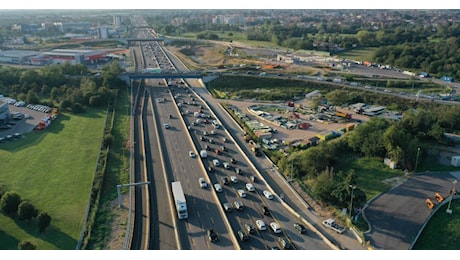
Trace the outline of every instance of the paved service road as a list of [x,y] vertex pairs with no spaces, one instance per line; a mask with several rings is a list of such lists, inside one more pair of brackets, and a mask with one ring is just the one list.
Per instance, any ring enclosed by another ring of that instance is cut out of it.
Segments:
[[411,244],[429,216],[432,210],[428,208],[425,202],[426,198],[430,198],[436,205],[435,193],[437,192],[446,198],[450,195],[449,192],[452,188],[452,181],[460,178],[460,172],[454,173],[432,173],[416,174],[400,185],[381,195],[371,202],[364,211],[364,214],[371,226],[370,232],[365,235],[375,249],[394,250],[405,250],[409,249]]

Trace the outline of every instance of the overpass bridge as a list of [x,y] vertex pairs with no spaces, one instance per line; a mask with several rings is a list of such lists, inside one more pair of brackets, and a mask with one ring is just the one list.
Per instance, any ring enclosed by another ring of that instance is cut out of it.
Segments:
[[160,42],[164,42],[164,38],[126,38],[126,43],[127,41],[128,46],[131,46],[137,42],[150,42],[155,41]]
[[169,79],[176,78],[174,79],[183,78],[193,78],[198,79],[203,77],[203,73],[202,72],[192,71],[163,71],[165,72],[155,73],[151,73],[133,72],[129,72],[121,73],[120,76],[124,78],[127,77],[130,79],[158,79],[165,78]]

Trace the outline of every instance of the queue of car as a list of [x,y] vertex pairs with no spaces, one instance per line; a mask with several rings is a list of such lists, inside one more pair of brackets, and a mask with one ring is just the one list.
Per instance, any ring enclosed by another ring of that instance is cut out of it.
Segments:
[[[185,122],[187,130],[191,133],[195,134],[198,141],[197,151],[206,151],[208,156],[199,156],[203,161],[205,168],[210,175],[211,184],[217,194],[221,194],[229,189],[234,191],[240,199],[230,200],[227,198],[220,198],[223,211],[230,216],[235,216],[236,212],[244,211],[245,205],[242,199],[247,198],[249,192],[253,196],[259,196],[254,184],[258,179],[250,174],[244,174],[240,167],[235,166],[241,164],[232,156],[233,150],[226,145],[231,143],[227,137],[222,137],[223,128],[217,120],[213,120],[209,114],[206,114],[206,108],[198,104],[195,99],[191,102],[185,100],[193,98],[190,94],[184,95],[171,88],[171,92]],[[270,221],[268,226],[261,218],[254,222],[258,231],[270,229],[274,235],[279,235],[282,233],[280,225],[275,221]],[[239,229],[235,227],[236,234],[240,242],[244,242],[248,241],[250,235],[255,235],[255,229],[251,223],[241,223],[245,229]],[[272,217],[270,211],[266,205],[262,205],[263,210],[261,212],[262,216]],[[263,190],[262,193],[264,197],[270,200],[274,198],[273,194],[267,190]],[[204,178],[199,178],[199,182],[200,188],[206,188],[207,184]],[[195,152],[191,150],[189,153],[189,158],[197,158]],[[189,93],[188,88],[185,93]],[[214,151],[214,153],[207,152],[208,151]],[[247,183],[243,180],[247,178]],[[262,236],[260,239],[264,240]],[[242,178],[237,177],[242,176]]]

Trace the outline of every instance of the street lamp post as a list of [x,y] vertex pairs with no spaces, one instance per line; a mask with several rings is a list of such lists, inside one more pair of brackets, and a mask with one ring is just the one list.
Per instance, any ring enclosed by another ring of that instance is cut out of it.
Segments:
[[353,185],[349,185],[349,186],[351,189],[351,194],[350,207],[349,216],[351,220],[352,215],[352,211],[353,199],[353,195],[354,191],[356,188],[357,187]]
[[453,180],[455,181],[452,181],[453,187],[451,192],[451,196],[450,200],[448,204],[448,209],[447,207],[446,213],[451,214],[452,212],[452,210],[450,208],[453,197],[453,196],[455,193],[457,180]]
[[419,161],[420,147],[418,147],[417,151],[416,160],[414,173],[415,172],[417,171],[418,161]]

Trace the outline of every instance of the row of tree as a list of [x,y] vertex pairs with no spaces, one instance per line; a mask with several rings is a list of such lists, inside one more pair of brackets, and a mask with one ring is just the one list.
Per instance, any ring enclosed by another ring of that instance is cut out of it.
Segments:
[[[17,216],[19,220],[27,221],[36,220],[39,232],[44,232],[51,223],[51,218],[49,214],[45,211],[39,211],[31,202],[27,200],[23,200],[17,192],[13,191],[7,191],[3,185],[0,185],[0,208],[4,214],[13,217]],[[29,250],[37,248],[35,244],[28,240],[23,240],[18,245],[18,249]]]
[[68,111],[76,113],[84,112],[87,107],[100,107],[107,106],[108,102],[117,94],[113,91],[127,84],[117,77],[123,70],[116,61],[104,66],[100,77],[91,76],[87,68],[83,64],[73,65],[68,63],[61,65],[51,65],[35,69],[23,69],[7,66],[0,66],[0,91],[3,95],[21,100],[31,104],[44,104],[53,107],[58,107],[63,111]]

